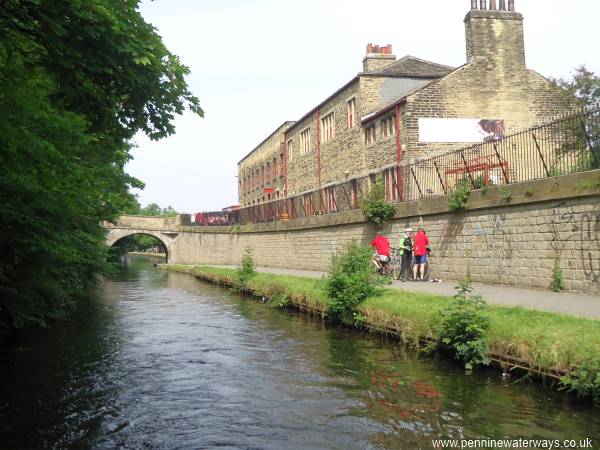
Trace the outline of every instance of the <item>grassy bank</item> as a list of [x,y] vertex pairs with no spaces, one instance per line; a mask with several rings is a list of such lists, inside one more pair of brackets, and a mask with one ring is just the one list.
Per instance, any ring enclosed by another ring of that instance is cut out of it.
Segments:
[[[575,368],[593,368],[589,382],[600,383],[600,372],[593,371],[600,369],[600,321],[579,318],[552,313],[534,311],[518,307],[508,307],[489,305],[486,311],[491,323],[487,338],[491,358],[507,368],[520,367],[535,371],[551,378],[558,379],[569,373]],[[450,304],[452,298],[419,293],[414,293],[391,289],[383,289],[380,294],[369,298],[360,305],[359,310],[365,317],[365,327],[399,335],[405,342],[416,346],[424,342],[436,342],[441,317],[439,312]],[[326,315],[328,300],[321,281],[316,279],[263,273],[257,273],[247,285],[252,293],[269,299],[273,298],[281,305],[282,301],[314,314]],[[170,270],[186,272],[212,281],[235,285],[237,281],[236,270],[199,266],[165,265]]]

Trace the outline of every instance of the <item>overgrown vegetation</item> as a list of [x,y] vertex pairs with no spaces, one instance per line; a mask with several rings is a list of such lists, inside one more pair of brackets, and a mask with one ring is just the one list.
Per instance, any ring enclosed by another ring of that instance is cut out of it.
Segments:
[[246,288],[249,280],[256,275],[256,272],[251,248],[247,247],[244,252],[241,259],[241,264],[237,270],[237,277],[242,289]]
[[130,159],[131,140],[136,133],[143,132],[155,140],[174,133],[173,118],[188,108],[201,115],[198,99],[190,93],[184,77],[189,71],[164,45],[153,27],[144,21],[138,10],[138,1],[100,0],[5,0],[0,3],[0,259],[0,335],[31,324],[43,324],[68,312],[77,297],[83,294],[105,268],[106,252],[100,221],[114,219],[131,205],[130,187],[143,187],[143,183],[125,173],[124,166]]
[[441,311],[442,321],[439,336],[440,342],[450,347],[454,350],[456,358],[461,360],[465,363],[465,367],[468,371],[480,364],[489,364],[490,360],[486,355],[488,351],[486,343],[486,334],[490,326],[489,318],[482,314],[487,306],[481,296],[472,294],[473,290],[470,281],[467,279],[459,283],[456,288],[458,292],[453,298],[449,306]]
[[463,180],[462,182],[457,184],[452,190],[448,198],[448,208],[452,211],[458,210],[462,210],[467,208],[468,200],[470,196],[471,190],[470,182],[467,180]]
[[[580,395],[597,396],[599,391],[591,380],[596,380],[597,373],[594,368],[600,361],[600,321],[515,307],[486,305],[485,316],[489,318],[489,328],[486,335],[486,343],[491,355],[515,357],[527,362],[532,369],[554,374],[568,370],[572,370],[571,377],[564,379],[565,387],[574,390]],[[376,294],[364,299],[357,308],[354,324],[358,322],[369,328],[394,332],[405,342],[418,347],[424,340],[438,342],[442,319],[441,312],[451,307],[454,298],[421,293],[408,292],[392,289],[378,289]],[[302,310],[325,316],[330,302],[322,280],[311,278],[265,273],[257,273],[248,283],[248,287],[259,295],[269,298],[274,294],[282,295],[289,303]],[[200,276],[207,276],[216,281],[237,282],[237,270],[211,267],[170,265],[168,269],[184,271]]]
[[550,285],[550,289],[555,292],[559,292],[565,289],[565,285],[562,271],[560,267],[560,262],[557,258],[554,265],[552,275],[552,279]]
[[359,244],[355,241],[350,241],[342,255],[333,257],[331,267],[325,282],[325,289],[330,300],[327,312],[329,318],[348,324],[354,323],[358,307],[362,301],[376,293],[376,289],[380,282],[373,272],[371,265],[372,254],[369,248]]
[[561,383],[564,389],[572,392],[576,392],[579,397],[591,397],[596,403],[600,403],[600,360],[596,357],[589,356],[576,367],[572,368],[572,373],[561,378]]
[[395,206],[385,201],[385,186],[382,177],[378,176],[372,186],[366,198],[361,198],[360,203],[360,208],[367,219],[380,227],[386,219],[387,220],[393,217],[395,213]]

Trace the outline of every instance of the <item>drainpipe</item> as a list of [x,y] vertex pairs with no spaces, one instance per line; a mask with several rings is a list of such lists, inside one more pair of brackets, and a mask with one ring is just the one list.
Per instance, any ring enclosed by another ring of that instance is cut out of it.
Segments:
[[283,168],[282,168],[284,176],[284,198],[288,197],[287,196],[288,188],[287,166],[288,149],[287,144],[288,140],[285,131],[283,134],[284,138],[283,149],[284,147],[283,156],[283,161],[282,159]]
[[[321,186],[321,167],[320,144],[320,109],[317,109],[317,127],[316,125],[317,133],[317,171],[318,185],[318,189],[320,192]],[[322,206],[321,204],[319,210],[322,210]],[[320,193],[319,192],[319,197],[320,197]]]
[[400,134],[401,130],[400,104],[396,104],[396,121],[395,126],[396,130],[396,139],[397,161],[397,172],[396,176],[399,200],[403,200],[402,184],[401,163],[402,153],[401,142],[401,138]]

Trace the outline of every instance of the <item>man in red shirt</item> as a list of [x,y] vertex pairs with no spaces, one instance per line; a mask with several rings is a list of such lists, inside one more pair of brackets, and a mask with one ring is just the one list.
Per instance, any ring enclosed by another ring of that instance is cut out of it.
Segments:
[[[429,239],[422,227],[419,227],[418,231],[414,238],[413,247],[414,262],[413,271],[413,277],[415,281],[419,279],[419,280],[423,281],[423,277],[425,269],[425,265],[427,261],[427,249],[429,246]],[[417,277],[419,274],[419,278]]]
[[381,231],[377,231],[376,237],[371,241],[370,246],[376,248],[377,254],[373,256],[373,261],[377,268],[382,270],[383,275],[387,273],[388,264],[390,260],[390,244],[388,238],[382,235]]

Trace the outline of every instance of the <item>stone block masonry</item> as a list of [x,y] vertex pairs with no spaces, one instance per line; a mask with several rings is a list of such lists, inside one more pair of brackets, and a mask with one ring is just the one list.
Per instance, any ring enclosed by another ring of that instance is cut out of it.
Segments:
[[[432,276],[443,279],[460,280],[469,272],[473,281],[527,287],[548,288],[556,265],[560,267],[567,290],[600,294],[600,170],[508,186],[473,192],[469,200],[469,210],[448,212],[446,196],[399,204],[394,219],[387,224],[386,230],[394,248],[405,226],[417,227],[422,224],[430,237],[432,249]],[[194,264],[239,264],[245,248],[252,247],[256,265],[261,266],[326,271],[332,256],[341,252],[347,243],[354,239],[367,245],[375,235],[375,228],[366,222],[359,210],[291,221],[233,227],[179,227],[179,235],[171,247],[171,263]],[[506,200],[506,190],[512,193]]]

